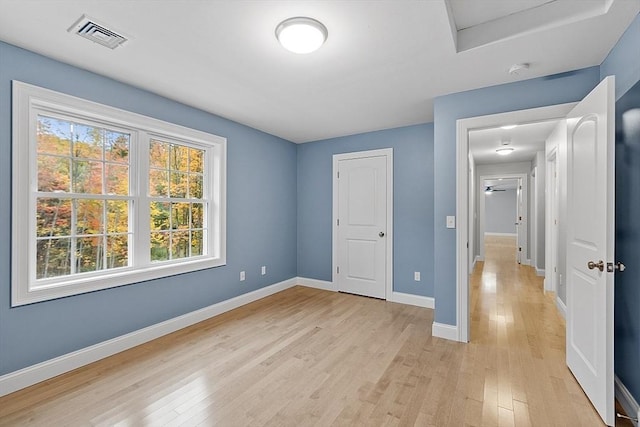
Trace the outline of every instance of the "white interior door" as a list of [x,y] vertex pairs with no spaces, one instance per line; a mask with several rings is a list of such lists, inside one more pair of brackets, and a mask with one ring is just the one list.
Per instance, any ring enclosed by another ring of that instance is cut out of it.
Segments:
[[516,259],[519,264],[525,263],[525,257],[527,241],[527,232],[526,205],[526,193],[523,189],[523,180],[518,178],[517,197],[517,218],[515,219],[517,238]]
[[386,299],[387,264],[387,191],[387,156],[373,156],[368,157],[338,160],[338,187],[337,252],[337,283],[339,291]]
[[614,232],[614,77],[607,77],[568,114],[568,129],[567,270],[567,329],[566,340],[567,364],[605,423],[614,426],[613,313],[614,302],[613,273],[608,273],[607,262],[613,262]]

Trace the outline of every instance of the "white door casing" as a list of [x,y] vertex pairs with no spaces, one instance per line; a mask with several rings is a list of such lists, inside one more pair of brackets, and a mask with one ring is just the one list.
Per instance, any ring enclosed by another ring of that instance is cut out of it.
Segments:
[[391,225],[392,187],[391,181],[392,167],[391,149],[334,155],[334,281],[339,291],[385,299],[391,298],[391,281],[392,229]]
[[517,243],[516,248],[516,260],[518,264],[526,264],[528,254],[527,253],[527,245],[528,223],[527,206],[528,196],[526,190],[527,183],[523,177],[518,180],[517,197],[517,213],[514,219],[516,226]]
[[[485,256],[484,240],[486,229],[486,203],[487,197],[492,197],[486,195],[484,190],[487,186],[485,182],[487,179],[492,181],[497,179],[510,180],[517,180],[522,182],[523,199],[525,205],[523,209],[526,213],[527,208],[526,204],[528,196],[527,195],[527,174],[523,173],[501,173],[503,174],[480,175],[476,189],[478,191],[479,199],[479,229],[477,233],[479,244],[479,260],[484,262]],[[525,259],[527,258],[526,247],[526,243],[523,248],[523,255]],[[527,228],[523,227],[526,236],[521,238],[526,238]],[[517,215],[513,220],[517,223]],[[516,225],[516,231],[518,231],[518,227]],[[518,203],[517,198],[515,203]],[[471,231],[470,227],[468,231]]]
[[[614,124],[614,77],[607,77],[567,115],[568,130],[567,137],[568,148],[567,249],[567,317],[566,350],[567,364],[605,423],[615,425],[614,402],[613,340],[614,276],[612,272],[607,273],[607,262],[614,262]],[[588,262],[603,263],[603,271],[594,266],[588,267]]]
[[[568,103],[536,108],[462,119],[457,120],[456,143],[456,214],[457,218],[456,237],[456,318],[455,332],[456,340],[462,342],[469,342],[469,272],[468,253],[466,245],[468,241],[468,231],[467,220],[469,215],[468,202],[470,192],[468,182],[469,131],[473,129],[496,127],[511,123],[526,123],[563,118],[576,103]],[[481,195],[480,202],[484,203]],[[479,236],[482,238],[482,229]]]

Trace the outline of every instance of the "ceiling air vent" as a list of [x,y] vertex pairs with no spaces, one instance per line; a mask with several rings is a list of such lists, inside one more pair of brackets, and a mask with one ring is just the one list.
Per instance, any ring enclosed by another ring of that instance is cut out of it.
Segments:
[[107,28],[93,19],[85,15],[83,15],[68,31],[76,34],[94,42],[100,44],[109,48],[114,49],[125,42],[127,38]]

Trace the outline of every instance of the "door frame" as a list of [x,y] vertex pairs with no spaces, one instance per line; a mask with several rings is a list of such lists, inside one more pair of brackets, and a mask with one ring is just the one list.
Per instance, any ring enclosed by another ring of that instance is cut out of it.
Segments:
[[[558,284],[558,273],[557,268],[559,259],[558,252],[558,235],[557,228],[551,223],[554,218],[557,222],[559,216],[558,161],[558,148],[554,147],[546,156],[546,172],[545,223],[545,277],[544,286],[545,292],[552,292],[557,294]],[[564,317],[564,312],[561,312]]]
[[386,257],[385,300],[392,299],[393,285],[393,148],[380,149],[337,154],[333,155],[332,181],[333,185],[332,192],[332,261],[332,280],[335,290],[338,290],[338,276],[337,272],[338,258],[338,229],[339,205],[339,193],[338,170],[339,161],[359,159],[374,157],[386,157],[387,176],[386,209],[386,237],[385,241]]
[[[479,260],[484,261],[485,257],[484,244],[484,235],[486,228],[486,196],[483,190],[485,180],[492,180],[501,178],[511,180],[518,180],[524,194],[528,198],[527,183],[528,174],[522,173],[516,173],[508,174],[506,173],[502,174],[480,175],[476,189],[479,195],[479,207],[478,212],[479,216],[478,227],[478,236],[479,250],[478,252]],[[529,255],[525,244],[524,252],[525,260],[529,260]],[[524,199],[525,211],[529,210],[528,200]],[[528,227],[527,227],[525,239],[528,243],[529,239]],[[529,218],[527,214],[526,218],[527,226],[529,223]],[[469,195],[473,198],[473,193]],[[518,210],[516,207],[516,213]]]
[[469,327],[470,323],[469,296],[469,264],[467,246],[469,239],[469,232],[468,227],[470,190],[468,186],[468,165],[469,141],[468,134],[470,130],[497,127],[507,124],[517,123],[521,124],[556,119],[564,119],[577,103],[561,104],[462,119],[456,121],[456,213],[458,226],[456,230],[456,321],[456,340],[460,342],[468,342],[470,335]]

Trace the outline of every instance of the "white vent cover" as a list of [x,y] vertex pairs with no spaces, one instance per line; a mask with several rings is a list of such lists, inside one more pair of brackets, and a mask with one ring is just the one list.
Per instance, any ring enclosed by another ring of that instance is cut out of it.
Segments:
[[109,48],[114,49],[125,42],[127,38],[107,28],[93,19],[83,14],[82,17],[71,26],[68,31],[76,34],[94,42],[100,44]]

